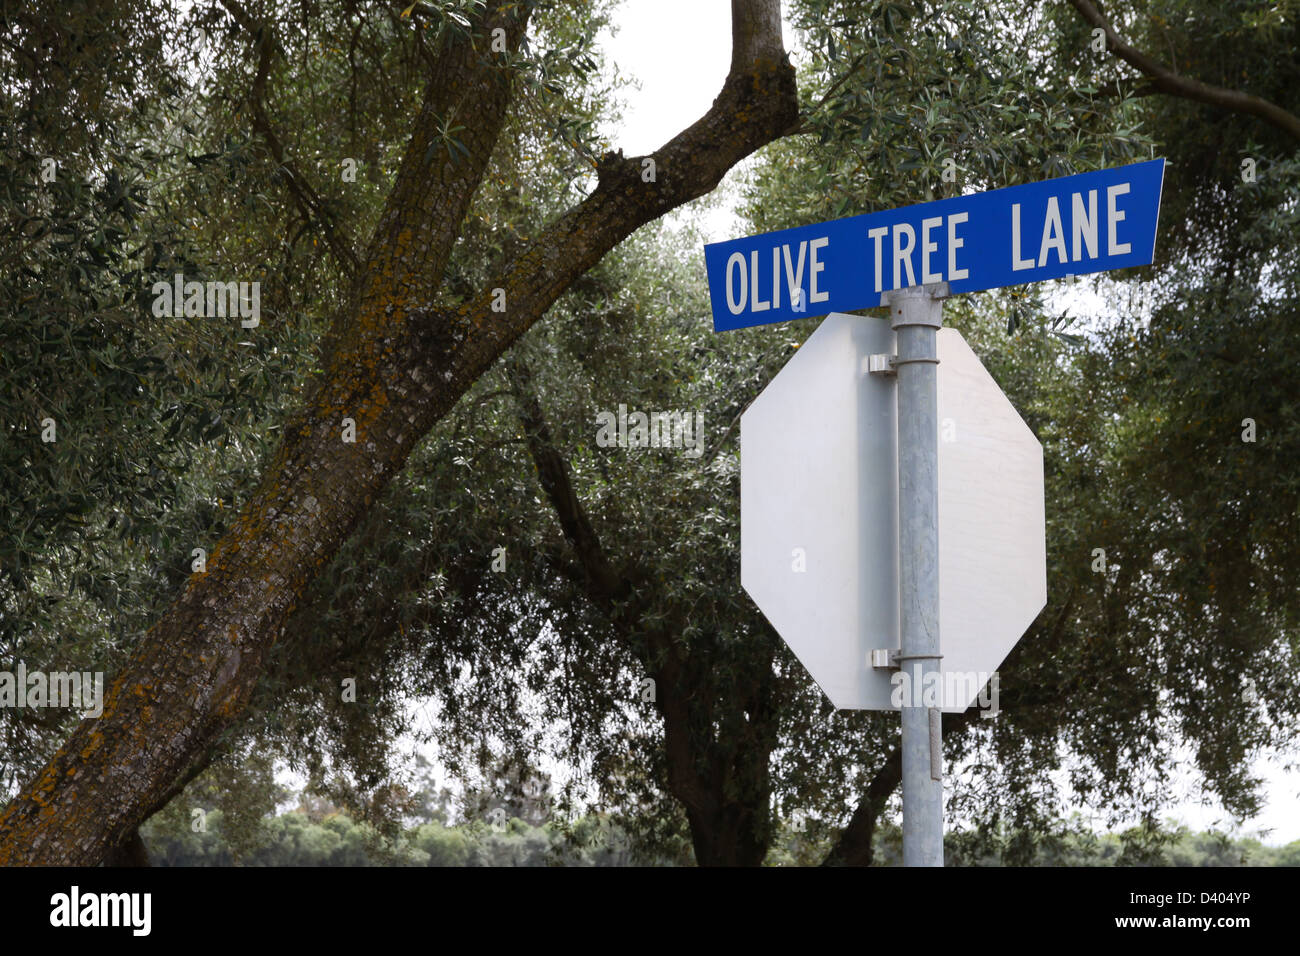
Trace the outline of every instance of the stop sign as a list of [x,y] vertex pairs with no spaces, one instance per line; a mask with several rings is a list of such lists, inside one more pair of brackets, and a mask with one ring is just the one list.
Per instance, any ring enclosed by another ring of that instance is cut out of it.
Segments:
[[[896,399],[894,379],[868,373],[869,356],[894,352],[889,320],[831,313],[741,417],[742,585],[838,709],[894,710],[892,672],[872,666],[871,651],[899,647]],[[944,678],[943,709],[954,713],[966,709],[1047,602],[1042,447],[957,331],[943,328],[938,332],[938,507],[941,670]]]

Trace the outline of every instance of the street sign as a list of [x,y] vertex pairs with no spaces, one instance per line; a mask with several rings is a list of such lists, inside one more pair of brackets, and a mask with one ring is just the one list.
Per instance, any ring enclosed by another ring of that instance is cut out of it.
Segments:
[[705,255],[715,331],[883,305],[882,296],[896,289],[947,282],[952,295],[1152,263],[1165,160],[1156,160],[999,189],[706,245]]
[[[942,712],[961,712],[975,702],[996,713],[996,669],[1047,601],[1042,447],[957,332],[942,329],[942,300],[954,294],[1138,265],[1153,261],[1164,160],[1152,161],[706,245],[706,265],[716,331],[826,313],[827,319],[741,417],[742,585],[838,708],[900,710],[904,866],[942,866]],[[888,305],[889,320],[848,316],[843,311]]]
[[[866,372],[870,356],[892,353],[894,336],[889,320],[830,314],[741,417],[742,585],[838,709],[898,710],[898,671],[872,667],[871,651],[899,649],[897,416],[893,380]],[[1042,447],[957,331],[945,328],[938,333],[938,432],[939,600],[943,684],[940,707],[949,713],[966,710],[1047,601]]]

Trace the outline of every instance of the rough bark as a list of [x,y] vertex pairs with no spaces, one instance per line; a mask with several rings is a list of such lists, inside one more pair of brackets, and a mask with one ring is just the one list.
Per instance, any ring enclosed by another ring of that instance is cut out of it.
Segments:
[[[421,113],[357,281],[355,303],[332,332],[325,366],[302,410],[286,426],[283,442],[229,533],[213,548],[206,573],[193,576],[182,595],[146,634],[107,692],[102,717],[85,721],[0,816],[0,864],[95,864],[126,838],[182,773],[242,711],[263,670],[268,651],[313,577],[320,572],[420,439],[487,367],[542,315],[569,284],[639,226],[712,189],[735,163],[788,130],[798,116],[794,74],[781,46],[778,0],[733,0],[733,25],[741,51],[711,110],[655,153],[656,181],[643,182],[641,161],[608,153],[599,166],[599,184],[592,194],[546,229],[471,300],[453,309],[435,300],[450,251],[501,128],[509,101],[509,78],[483,39],[501,25],[513,50],[526,28],[528,5],[495,0],[476,19],[477,49],[464,41],[442,50],[433,64]],[[458,135],[470,152],[455,159],[438,134],[439,121],[453,115],[468,128]],[[507,312],[493,312],[494,289],[505,289]],[[355,422],[355,443],[341,440],[345,417]]]

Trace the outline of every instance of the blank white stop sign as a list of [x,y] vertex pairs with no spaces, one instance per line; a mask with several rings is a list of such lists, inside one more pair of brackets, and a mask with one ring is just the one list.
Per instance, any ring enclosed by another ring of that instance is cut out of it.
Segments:
[[[897,532],[897,440],[895,380],[866,373],[867,356],[895,351],[889,320],[832,313],[741,417],[742,584],[837,708],[892,710],[890,672],[870,667],[871,650],[899,647]],[[938,334],[940,663],[947,687],[967,690],[957,699],[945,700],[945,711],[963,711],[1047,603],[1042,447],[957,331],[943,328]]]

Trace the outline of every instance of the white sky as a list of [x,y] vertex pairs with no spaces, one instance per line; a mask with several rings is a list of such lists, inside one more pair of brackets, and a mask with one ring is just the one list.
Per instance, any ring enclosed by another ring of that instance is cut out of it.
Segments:
[[[613,16],[617,33],[603,32],[599,40],[608,60],[623,75],[637,82],[623,91],[623,122],[619,128],[601,130],[627,156],[650,154],[705,113],[720,90],[730,65],[730,0],[625,0]],[[741,224],[725,202],[716,208],[699,209],[710,204],[706,198],[692,205],[693,213],[676,212],[666,217],[673,224],[693,215],[707,241],[718,241],[740,234]],[[732,198],[736,182],[750,164],[746,161],[731,171],[718,189],[724,198]]]
[[614,15],[617,34],[602,33],[600,41],[608,59],[623,75],[637,79],[640,90],[629,88],[624,94],[626,100],[622,129],[609,134],[626,155],[648,154],[706,112],[726,78],[730,57],[730,0],[626,0]]
[[[725,78],[730,60],[730,0],[626,0],[614,14],[616,35],[603,34],[600,41],[607,57],[625,75],[636,78],[639,86],[623,89],[624,119],[620,129],[605,131],[626,156],[651,152],[707,110]],[[1264,790],[1268,803],[1264,812],[1246,823],[1241,832],[1250,835],[1263,828],[1273,830],[1264,842],[1274,845],[1300,839],[1300,774],[1288,774],[1275,763],[1263,758],[1255,763],[1254,772],[1266,781]],[[1185,773],[1176,785],[1183,799],[1168,812],[1193,829],[1225,828],[1229,822],[1221,809],[1201,805],[1200,787],[1193,775]],[[703,212],[701,226],[710,242],[742,235],[740,221],[725,208]],[[1091,294],[1073,303],[1075,314],[1095,315],[1104,300]],[[730,198],[738,174],[734,169],[723,183],[724,197]],[[1052,304],[1065,304],[1055,290],[1051,296]],[[787,23],[786,42],[789,48],[792,36]]]

